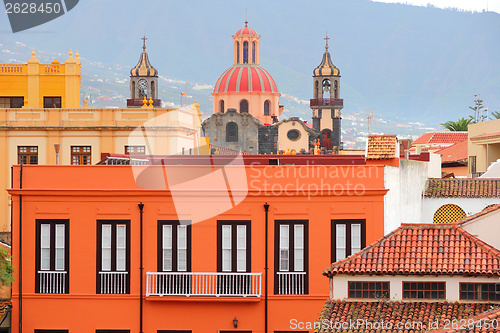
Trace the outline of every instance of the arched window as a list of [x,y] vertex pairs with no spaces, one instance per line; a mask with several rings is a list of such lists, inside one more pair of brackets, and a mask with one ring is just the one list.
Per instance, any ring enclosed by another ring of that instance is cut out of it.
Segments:
[[460,207],[454,204],[445,204],[438,209],[435,213],[433,217],[433,223],[452,223],[460,220],[466,217],[465,211]]
[[252,43],[252,63],[256,63],[256,45],[255,41],[253,42]]
[[338,98],[338,82],[336,79],[334,82],[334,98]]
[[264,115],[269,115],[270,113],[270,101],[268,100],[266,100],[264,104]]
[[247,100],[242,100],[240,103],[240,113],[248,113],[249,109],[248,102]]
[[224,113],[225,108],[224,107],[224,100],[220,100],[219,105],[220,109],[220,113]]
[[329,80],[328,79],[324,79],[322,85],[322,97],[325,97],[325,93],[327,93],[329,99],[331,96],[331,84]]
[[246,40],[243,44],[243,63],[248,63],[248,43]]
[[226,142],[238,142],[238,125],[234,122],[229,122],[226,126]]
[[239,64],[240,62],[240,44],[238,41],[236,44],[237,52],[236,50],[237,56],[236,62]]

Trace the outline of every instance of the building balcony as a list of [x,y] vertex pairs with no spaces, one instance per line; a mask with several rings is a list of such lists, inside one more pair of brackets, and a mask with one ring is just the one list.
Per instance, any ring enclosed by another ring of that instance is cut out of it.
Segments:
[[38,279],[39,279],[37,292],[44,294],[62,294],[67,293],[67,271],[38,271]]
[[202,296],[225,297],[261,297],[262,273],[223,273],[181,272],[147,272],[146,289],[146,296],[178,296],[193,297]]
[[318,98],[316,99],[310,99],[310,107],[313,108],[329,107],[338,108],[343,108],[343,99],[335,98]]
[[302,295],[307,294],[306,283],[307,276],[307,272],[276,272],[276,287],[275,294],[284,295]]
[[[127,107],[130,108],[141,108],[143,105],[143,99],[127,99]],[[159,99],[153,99],[153,107],[157,107],[157,108],[161,107],[161,100]],[[149,100],[148,98],[148,102],[147,106],[149,106]]]

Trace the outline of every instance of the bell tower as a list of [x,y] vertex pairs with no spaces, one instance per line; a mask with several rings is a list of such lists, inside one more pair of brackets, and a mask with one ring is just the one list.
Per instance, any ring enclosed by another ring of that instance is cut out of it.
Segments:
[[343,99],[340,99],[340,70],[332,64],[328,42],[330,38],[326,36],[325,51],[320,65],[313,70],[313,99],[310,100],[310,106],[313,112],[313,129],[320,134],[320,144],[327,149],[337,150],[341,149],[341,110],[343,107]]
[[130,72],[130,97],[127,101],[127,107],[142,107],[144,98],[148,99],[153,98],[153,107],[161,107],[161,101],[158,97],[158,72],[151,64],[147,53],[146,52],[146,47],[145,43],[148,38],[144,37],[142,38],[143,44],[143,50],[140,56],[140,58],[137,64]]

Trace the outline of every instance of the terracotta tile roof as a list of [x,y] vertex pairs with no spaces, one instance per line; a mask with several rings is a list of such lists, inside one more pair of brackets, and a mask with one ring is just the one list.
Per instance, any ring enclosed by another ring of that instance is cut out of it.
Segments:
[[323,274],[330,277],[337,274],[420,274],[439,274],[496,275],[500,276],[500,251],[490,246],[467,232],[455,224],[403,224],[401,227],[360,251],[344,259],[332,264]]
[[468,179],[462,178],[460,179],[429,179],[427,180],[424,192],[424,197],[464,197],[468,198],[477,197],[500,197],[500,179]]
[[[418,302],[394,302],[390,301],[368,302],[360,302],[334,301],[328,300],[325,305],[320,315],[319,323],[327,323],[328,329],[323,324],[318,332],[324,333],[329,332],[356,332],[373,333],[377,332],[394,333],[421,333],[426,332],[435,327],[444,327],[448,321],[454,320],[458,321],[483,314],[492,308],[498,312],[500,308],[500,304],[482,303]],[[384,328],[377,330],[373,323],[384,323]],[[356,323],[360,319],[359,326],[347,326],[351,323]],[[343,323],[348,323],[343,325],[348,329],[341,329]],[[362,324],[368,322],[372,325],[370,330],[370,325]],[[488,332],[495,332],[496,330],[485,331]],[[336,325],[339,329],[335,329]],[[333,326],[332,330],[329,329]]]
[[468,157],[468,141],[464,139],[464,141],[457,143],[453,145],[436,151],[435,153],[441,155],[441,162],[444,163],[454,162],[467,161]]
[[464,131],[463,132],[459,131],[445,131],[443,132],[429,132],[424,134],[418,138],[414,141],[413,141],[412,145],[427,144],[455,143],[461,142],[462,141],[467,140],[468,136],[468,132]]
[[500,209],[500,204],[494,204],[496,205],[492,205],[485,208],[481,211],[475,214],[469,216],[461,220],[456,222],[456,224],[461,225],[490,213],[496,211]]
[[366,157],[367,160],[386,159],[394,158],[396,153],[396,148],[397,142],[396,135],[369,135],[368,140],[368,145]]
[[[469,328],[464,330],[460,327],[455,328],[451,328],[446,329],[443,327],[439,329],[430,331],[430,333],[447,333],[470,332],[497,332],[500,328],[500,309],[492,306],[489,308],[494,308],[489,310],[472,317],[467,318],[465,327],[469,326]],[[487,326],[495,325],[494,327],[486,328],[486,323],[490,324]]]

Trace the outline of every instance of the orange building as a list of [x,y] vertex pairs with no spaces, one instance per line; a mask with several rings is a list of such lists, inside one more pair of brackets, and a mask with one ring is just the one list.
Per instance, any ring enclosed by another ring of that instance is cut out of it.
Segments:
[[64,332],[183,332],[295,332],[292,322],[315,322],[330,291],[321,273],[325,267],[360,250],[384,235],[384,165],[367,165],[362,157],[340,156],[289,156],[205,156],[167,157],[158,165],[104,165],[88,166],[26,165],[13,167],[13,188],[9,190],[13,201],[12,227],[15,280],[13,287],[12,332],[34,332],[41,330]]

